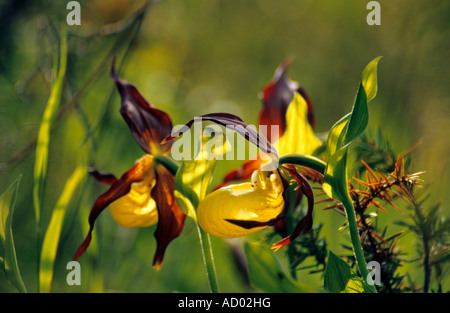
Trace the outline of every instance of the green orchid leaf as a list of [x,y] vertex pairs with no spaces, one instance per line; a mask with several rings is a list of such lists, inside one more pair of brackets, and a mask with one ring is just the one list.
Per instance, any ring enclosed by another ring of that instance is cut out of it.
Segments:
[[196,210],[201,200],[206,195],[206,191],[213,174],[215,166],[217,162],[214,160],[195,160],[191,161],[183,161],[175,177],[174,188],[174,195],[181,210],[186,214],[196,220]]
[[368,124],[368,116],[369,118],[367,103],[375,97],[377,92],[377,66],[381,56],[371,61],[362,72],[361,79],[355,99],[352,111],[337,122],[330,130],[327,141],[327,154],[329,158],[332,155],[343,146],[350,143],[363,133]]
[[368,111],[366,94],[362,83],[360,83],[353,107],[351,112],[346,115],[337,122],[333,126],[329,133],[327,140],[327,156],[331,156],[344,146],[350,143],[364,132],[368,124],[369,116]]
[[327,156],[329,157],[331,156],[342,147],[344,141],[348,123],[351,117],[351,113],[349,113],[346,115],[333,125],[328,135],[327,142]]
[[[377,65],[380,57],[370,62],[363,71],[353,106],[352,111],[336,123],[330,131],[327,140],[327,152],[328,162],[324,174],[323,189],[328,196],[341,202],[345,209],[348,221],[352,242],[353,250],[358,263],[358,267],[361,274],[367,278],[368,271],[365,267],[365,261],[358,233],[355,214],[352,201],[347,188],[348,184],[347,169],[347,157],[350,144],[362,134],[367,127],[369,120],[369,115],[367,103],[374,98],[377,92]],[[335,292],[347,291],[350,292],[359,292],[361,288],[376,292],[376,289],[372,286],[363,287],[361,281],[353,279],[347,272],[342,269],[343,266],[342,262],[337,262],[333,255],[329,254],[331,262],[325,282],[325,288]],[[336,277],[341,270],[343,277]],[[340,282],[340,285],[333,285],[333,282]],[[341,266],[341,269],[333,270],[333,266],[337,268]]]
[[350,143],[363,133],[366,128],[368,124],[369,118],[369,114],[367,104],[367,99],[365,90],[362,83],[360,83],[355,100],[351,114],[345,134],[345,138],[342,144],[345,145]]
[[39,270],[39,284],[40,292],[50,292],[51,285],[53,277],[53,268],[57,252],[58,245],[65,216],[66,210],[79,184],[87,172],[87,168],[83,166],[78,166],[66,182],[63,190],[52,213],[49,225],[46,231],[41,251]]
[[327,195],[334,199],[338,200],[342,202],[348,196],[347,185],[347,154],[349,144],[363,132],[367,126],[368,122],[368,112],[366,98],[364,89],[361,83],[360,83],[352,112],[346,115],[334,125],[327,140],[327,152],[329,158],[325,172],[324,179],[323,188]]
[[327,165],[324,176],[323,189],[324,191],[329,197],[343,202],[346,197],[348,197],[347,182],[347,163],[348,145],[346,148],[342,148],[332,155]]
[[371,101],[376,95],[378,90],[377,83],[377,68],[379,60],[383,57],[379,56],[370,62],[365,68],[362,73],[362,75],[361,80],[365,90],[367,97],[367,102]]
[[363,71],[353,106],[352,111],[335,123],[329,133],[327,140],[327,150],[328,162],[324,180],[324,189],[327,194],[337,200],[341,201],[348,200],[349,196],[346,188],[347,184],[347,158],[348,146],[366,130],[369,120],[369,115],[367,102],[375,97],[377,90],[377,66],[380,56],[370,62]]
[[264,292],[275,293],[316,293],[322,291],[315,287],[300,283],[293,280],[285,274],[276,256],[268,245],[255,242],[245,242],[244,246],[244,250],[247,262],[250,281],[253,287]]
[[19,184],[21,180],[21,175],[0,197],[0,241],[4,254],[0,261],[0,265],[10,283],[16,287],[19,292],[26,292],[26,289],[22,280],[17,260],[12,230],[12,220]]
[[[222,159],[228,146],[225,136],[221,129],[218,125],[209,125],[204,129],[200,140],[194,140],[194,146],[200,147],[192,160],[183,160],[175,176],[174,187],[174,195],[181,210],[186,214],[196,220],[196,210],[200,202],[206,195],[218,159]],[[190,136],[191,134],[187,133],[182,136]]]
[[336,293],[362,293],[371,292],[370,288],[353,272],[348,264],[343,260],[330,251],[328,257],[326,269],[324,277],[324,288],[328,291]]

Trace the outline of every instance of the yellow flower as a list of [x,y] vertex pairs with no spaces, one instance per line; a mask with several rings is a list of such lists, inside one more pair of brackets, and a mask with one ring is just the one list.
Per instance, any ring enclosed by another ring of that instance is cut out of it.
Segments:
[[277,220],[284,210],[284,204],[283,193],[284,189],[282,181],[278,171],[266,171],[258,170],[253,173],[251,182],[227,186],[216,190],[207,195],[200,203],[197,212],[197,216],[199,224],[206,232],[214,236],[227,238],[244,236],[260,230]]
[[154,168],[153,156],[149,155],[146,155],[136,162],[146,162],[148,165],[144,174],[142,182],[136,182],[131,184],[130,191],[122,197],[111,203],[110,208],[112,216],[117,223],[125,227],[145,227],[153,225],[158,222],[158,213],[155,200],[152,198],[151,193],[156,183]]

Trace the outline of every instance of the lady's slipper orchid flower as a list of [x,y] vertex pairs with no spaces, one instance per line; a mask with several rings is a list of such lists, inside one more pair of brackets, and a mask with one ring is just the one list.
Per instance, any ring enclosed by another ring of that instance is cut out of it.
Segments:
[[[282,166],[275,172],[266,172],[261,170],[268,163],[259,156],[255,159],[244,162],[242,166],[227,173],[221,184],[200,203],[197,212],[199,224],[207,232],[218,237],[236,237],[246,235],[268,226],[274,226],[285,238],[272,246],[276,251],[293,240],[299,235],[308,232],[312,226],[312,218],[314,195],[307,179],[292,166]],[[288,78],[286,72],[292,60],[288,59],[276,70],[273,79],[265,85],[260,94],[264,106],[258,116],[258,121],[262,135],[279,155],[295,153],[300,154],[312,154],[321,144],[320,140],[315,136],[313,130],[315,123],[312,103],[306,93],[297,82],[292,81]],[[294,206],[298,205],[303,195],[308,198],[308,210],[306,215],[297,225],[291,235],[287,236],[285,225],[286,212],[290,205],[288,199],[293,199],[287,195],[289,183],[284,177],[280,169],[288,173],[298,186]],[[270,184],[255,185],[261,175],[266,175],[272,179]],[[230,185],[232,181],[246,181],[251,177],[252,183],[246,183]],[[272,125],[278,126],[278,134],[272,134]],[[285,187],[273,189],[274,185]]]
[[[197,210],[198,223],[206,232],[219,237],[235,237],[244,236],[269,226],[274,226],[286,237],[271,247],[277,251],[301,234],[308,232],[312,226],[312,216],[314,200],[314,195],[307,179],[291,165],[283,166],[275,171],[263,171],[264,167],[268,164],[267,160],[263,160],[259,157],[255,160],[246,161],[241,168],[229,172],[219,186],[201,201]],[[263,107],[258,118],[259,125],[265,125],[267,130],[261,134],[281,156],[290,153],[311,154],[322,144],[314,134],[313,129],[315,124],[312,104],[309,98],[299,84],[290,80],[285,74],[291,62],[287,59],[276,71],[273,79],[263,89],[260,95],[263,103]],[[298,190],[295,201],[298,205],[302,195],[306,195],[308,202],[308,208],[306,216],[298,223],[291,235],[286,236],[283,224],[289,206],[287,191],[289,184],[281,169],[294,179]],[[245,181],[251,177],[251,183],[245,183],[229,185],[232,181]],[[278,125],[279,134],[272,134],[272,125]]]
[[239,117],[225,113],[211,113],[197,118],[189,122],[178,131],[166,138],[163,142],[167,142],[176,138],[187,132],[196,120],[207,120],[232,128],[258,147],[263,152],[271,157],[269,161],[259,163],[260,168],[252,172],[251,182],[217,188],[201,200],[197,208],[196,215],[200,227],[206,232],[215,236],[227,238],[245,236],[269,226],[274,226],[285,218],[287,209],[290,207],[287,192],[289,183],[281,170],[285,170],[295,181],[298,187],[308,198],[308,211],[306,215],[297,225],[292,233],[281,241],[271,246],[277,250],[295,239],[298,235],[308,232],[312,226],[312,213],[314,200],[312,190],[307,180],[292,166],[286,166],[278,167],[278,154],[274,146],[261,135],[247,126]]
[[104,209],[110,206],[112,216],[117,223],[126,227],[146,227],[158,223],[155,235],[157,242],[157,249],[152,264],[158,268],[162,265],[164,253],[169,243],[181,234],[186,215],[180,210],[175,200],[173,192],[174,177],[164,166],[155,161],[157,156],[167,154],[172,146],[171,142],[162,144],[161,141],[172,132],[172,123],[169,115],[158,109],[146,100],[133,85],[118,78],[113,66],[111,73],[111,77],[116,84],[121,97],[121,113],[137,142],[146,154],[137,161],[133,167],[118,179],[111,175],[92,170],[91,174],[100,181],[109,185],[109,189],[96,200],[90,212],[89,219],[90,229],[84,241],[78,249],[73,260],[78,259],[85,251],[90,243],[95,220]]

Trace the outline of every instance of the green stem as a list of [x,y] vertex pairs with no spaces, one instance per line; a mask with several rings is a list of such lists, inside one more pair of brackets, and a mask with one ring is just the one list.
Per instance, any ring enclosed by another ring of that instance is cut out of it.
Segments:
[[170,158],[163,155],[156,155],[154,158],[155,163],[163,165],[173,176],[175,176],[180,166],[177,162]]
[[359,270],[363,279],[368,285],[372,292],[377,293],[376,289],[369,273],[365,259],[363,249],[361,243],[357,226],[356,217],[353,205],[351,200],[348,196],[344,198],[342,203],[345,209],[352,243],[353,251],[357,264]]
[[[218,293],[218,282],[215,267],[212,249],[209,235],[201,229],[197,223],[197,228],[198,232],[199,240],[201,246],[203,258],[204,262],[209,285],[212,293]],[[171,174],[175,176],[180,166],[177,162],[170,158],[163,155],[156,155],[154,159],[155,163],[163,165]]]
[[[342,202],[346,212],[352,244],[354,254],[357,262],[358,268],[364,280],[372,291],[376,293],[377,292],[368,270],[359,236],[354,208],[351,200],[347,193]],[[293,164],[307,167],[325,175],[327,164],[318,158],[309,155],[295,154],[289,154],[287,155],[283,155],[279,160],[279,164]]]
[[280,165],[285,164],[292,164],[304,166],[314,170],[324,175],[327,164],[323,161],[315,157],[309,155],[297,154],[287,154],[280,157],[279,162]]
[[202,249],[202,253],[206,270],[208,280],[211,293],[217,293],[219,292],[218,288],[218,284],[214,261],[211,244],[210,238],[208,234],[204,230],[200,228],[197,223],[197,227],[199,238],[200,244]]

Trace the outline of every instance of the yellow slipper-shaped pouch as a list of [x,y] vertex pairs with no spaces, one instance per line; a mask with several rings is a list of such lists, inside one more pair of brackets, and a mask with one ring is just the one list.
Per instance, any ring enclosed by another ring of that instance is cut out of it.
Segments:
[[227,186],[214,191],[207,195],[200,203],[197,210],[197,216],[200,227],[206,232],[214,236],[225,238],[241,237],[258,231],[266,227],[279,218],[282,213],[284,208],[283,187],[283,183],[278,171],[266,171],[258,170],[253,173],[251,182]]

